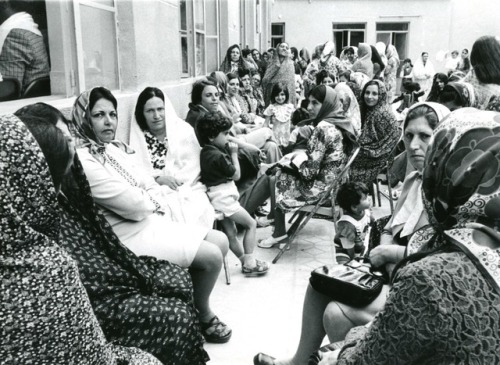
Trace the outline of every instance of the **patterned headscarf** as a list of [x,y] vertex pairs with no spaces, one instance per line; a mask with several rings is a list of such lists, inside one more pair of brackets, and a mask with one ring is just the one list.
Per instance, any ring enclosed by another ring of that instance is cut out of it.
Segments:
[[273,57],[269,62],[261,84],[264,94],[264,100],[266,105],[269,105],[271,101],[271,95],[273,86],[278,83],[281,82],[287,86],[289,94],[289,103],[295,104],[295,71],[294,64],[290,57],[291,56],[286,56],[281,63],[278,52],[280,44],[278,44],[275,49]]
[[443,91],[451,89],[455,90],[458,94],[461,100],[463,107],[471,107],[475,102],[475,98],[474,89],[472,85],[468,83],[462,82],[450,82],[444,86]]
[[334,90],[336,91],[341,101],[344,110],[344,114],[346,118],[350,119],[356,133],[356,135],[360,135],[361,125],[361,117],[359,105],[356,97],[354,93],[350,87],[344,82],[341,82],[336,85]]
[[[105,143],[99,140],[92,126],[89,107],[90,100],[90,95],[93,89],[81,93],[74,103],[71,115],[71,127],[70,129],[77,139],[77,147],[85,147],[89,149],[91,155],[104,165],[105,161],[101,153],[105,150]],[[130,154],[135,152],[132,149],[122,142],[117,140],[114,140],[110,142],[125,152]]]
[[[500,114],[495,112],[481,111],[470,108],[464,108],[451,113],[435,130],[433,140],[426,155],[426,166],[423,173],[423,197],[430,221],[436,231],[447,241],[451,241],[462,247],[475,263],[480,265],[481,271],[500,293],[500,212]],[[496,243],[496,247],[490,248],[485,246],[483,240],[477,238],[482,234],[486,234]]]
[[0,346],[0,358],[9,363],[64,363],[72,360],[84,363],[115,363],[115,359],[93,312],[87,295],[80,281],[76,264],[57,243],[60,229],[59,209],[56,198],[56,193],[45,157],[35,139],[21,121],[13,115],[2,115],[0,119],[0,196],[0,277],[7,279],[0,281],[0,304],[2,319],[2,343],[9,346]]

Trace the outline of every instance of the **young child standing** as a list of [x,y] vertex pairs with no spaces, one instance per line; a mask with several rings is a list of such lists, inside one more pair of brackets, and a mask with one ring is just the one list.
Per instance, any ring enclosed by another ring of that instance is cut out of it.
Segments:
[[364,183],[358,182],[351,182],[341,185],[337,194],[337,202],[344,212],[343,216],[337,221],[337,231],[334,240],[336,244],[337,253],[347,254],[351,260],[356,256],[362,255],[365,249],[365,238],[369,230],[369,226],[373,219],[370,210],[370,203],[368,197],[369,190]]
[[292,113],[295,109],[293,104],[289,103],[289,94],[287,86],[284,83],[280,82],[273,86],[271,94],[271,103],[264,112],[265,120],[264,126],[269,128],[272,123],[273,132],[279,146],[284,147],[288,145],[290,136],[291,120]]
[[[239,180],[241,173],[238,158],[238,145],[228,141],[229,132],[233,123],[219,112],[213,112],[204,115],[196,124],[197,134],[203,147],[200,154],[201,174],[201,180],[208,188],[207,194],[215,210],[223,213],[224,217],[222,224],[224,231],[228,237],[231,251],[238,257],[242,265],[242,273],[248,276],[259,276],[267,273],[269,269],[269,263],[254,259],[253,253],[256,243],[256,222],[245,209],[241,207],[238,200],[239,194],[234,181]],[[237,239],[237,230],[234,223],[240,224],[245,230],[243,244]]]

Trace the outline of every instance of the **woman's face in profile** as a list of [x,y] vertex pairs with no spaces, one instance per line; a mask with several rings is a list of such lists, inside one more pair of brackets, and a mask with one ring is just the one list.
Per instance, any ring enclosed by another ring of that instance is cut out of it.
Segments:
[[309,103],[307,109],[311,118],[316,118],[322,106],[322,103],[317,100],[314,96],[310,95],[308,99],[309,99]]
[[408,122],[407,126],[404,131],[404,143],[408,158],[412,166],[421,172],[423,170],[426,152],[433,134],[433,131],[424,115]]
[[373,107],[378,103],[379,97],[379,90],[377,85],[369,85],[366,89],[364,95],[363,94],[364,100],[365,102],[368,107]]
[[219,100],[219,94],[218,89],[214,86],[209,85],[205,87],[202,93],[201,101],[201,105],[209,111],[211,112],[215,112],[218,110]]
[[95,104],[93,108],[90,113],[90,117],[93,129],[97,137],[100,141],[104,143],[108,143],[112,141],[115,137],[116,130],[118,121],[117,118],[117,113],[111,101],[101,98]]
[[144,117],[149,131],[154,135],[158,134],[163,134],[165,131],[165,110],[164,103],[162,99],[156,96],[154,96],[147,101],[144,106],[143,111]]

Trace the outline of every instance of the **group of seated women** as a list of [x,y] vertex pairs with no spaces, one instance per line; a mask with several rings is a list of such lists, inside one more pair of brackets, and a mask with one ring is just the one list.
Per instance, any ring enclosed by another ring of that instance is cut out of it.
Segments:
[[[498,231],[500,128],[499,113],[468,108],[452,111],[435,102],[418,103],[406,111],[402,134],[389,107],[385,83],[373,79],[364,84],[358,103],[350,83],[314,86],[307,97],[309,118],[301,122],[293,135],[292,152],[281,159],[281,149],[265,150],[265,145],[276,145],[272,130],[254,123],[240,125],[247,111],[221,99],[245,98],[250,105],[256,105],[244,90],[237,94],[237,86],[249,90],[249,74],[242,73],[232,87],[220,74],[194,83],[188,124],[177,116],[160,89],[149,87],[139,94],[129,145],[115,139],[117,124],[117,99],[102,86],[82,93],[75,102],[69,122],[60,111],[44,103],[29,105],[10,115],[1,116],[0,154],[1,220],[3,243],[1,251],[3,342],[0,357],[8,363],[203,364],[209,359],[202,342],[225,343],[233,333],[210,306],[210,297],[229,248],[241,259],[244,274],[265,274],[269,266],[253,257],[255,226],[249,223],[243,245],[213,228],[215,194],[201,182],[203,152],[216,156],[228,173],[219,182],[231,182],[240,178],[240,160],[267,171],[250,180],[246,188],[231,195],[236,217],[223,212],[224,217],[243,222],[270,198],[271,211],[264,221],[275,224],[273,235],[258,242],[263,249],[288,243],[284,213],[319,201],[323,193],[335,182],[355,149],[361,150],[350,168],[349,180],[370,183],[392,156],[394,146],[402,139],[412,172],[407,175],[393,215],[378,222],[380,237],[369,252],[371,265],[385,271],[390,280],[367,306],[351,305],[308,287],[304,303],[300,341],[291,359],[276,359],[261,353],[254,357],[254,364],[305,364],[327,336],[332,343],[312,358],[321,364],[448,363],[499,363],[500,333],[500,237]],[[500,69],[477,59],[481,49],[500,49],[500,43],[493,37],[485,37],[471,49],[475,106],[494,108]],[[274,53],[283,64],[287,48],[282,46]],[[275,99],[282,100],[286,90],[282,86]],[[261,148],[268,164],[260,164]]]

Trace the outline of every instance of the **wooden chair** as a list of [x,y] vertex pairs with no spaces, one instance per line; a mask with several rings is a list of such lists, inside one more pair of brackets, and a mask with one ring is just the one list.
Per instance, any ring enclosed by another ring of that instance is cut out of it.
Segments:
[[21,98],[30,98],[42,96],[50,95],[51,92],[50,79],[49,77],[44,77],[33,81],[27,86],[26,90],[22,93]]
[[21,94],[21,85],[18,79],[8,77],[4,77],[0,84],[0,102],[5,101],[15,100],[20,98]]
[[[350,167],[360,150],[359,146],[356,146],[348,160],[341,170],[337,178],[330,185],[321,196],[320,200],[314,205],[306,205],[297,210],[290,220],[296,219],[287,231],[288,238],[288,242],[282,246],[280,246],[280,250],[272,262],[274,264],[278,261],[284,252],[289,249],[290,245],[296,237],[314,215],[320,215],[332,219],[336,229],[337,223],[337,213],[335,205],[336,196],[336,192],[340,183],[347,175]],[[329,199],[332,205],[328,207],[323,206],[328,202]]]

